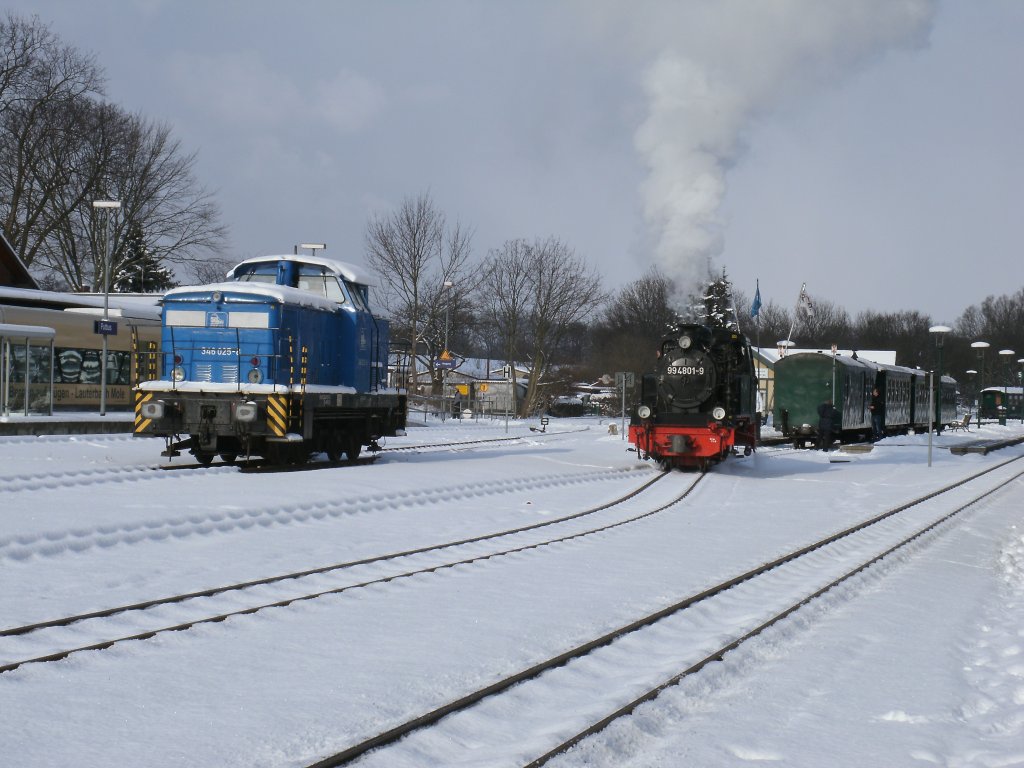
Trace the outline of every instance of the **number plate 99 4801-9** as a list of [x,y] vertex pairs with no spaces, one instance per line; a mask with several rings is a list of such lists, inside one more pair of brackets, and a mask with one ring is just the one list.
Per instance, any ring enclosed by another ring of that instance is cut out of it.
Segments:
[[669,375],[702,375],[706,372],[703,366],[679,366],[671,365],[666,367],[666,373]]

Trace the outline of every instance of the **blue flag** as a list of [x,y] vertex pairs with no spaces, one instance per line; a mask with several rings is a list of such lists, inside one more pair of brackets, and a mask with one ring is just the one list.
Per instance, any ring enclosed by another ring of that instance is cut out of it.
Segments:
[[759,280],[758,280],[754,299],[751,306],[750,314],[751,318],[756,318],[758,315],[762,304],[759,287]]

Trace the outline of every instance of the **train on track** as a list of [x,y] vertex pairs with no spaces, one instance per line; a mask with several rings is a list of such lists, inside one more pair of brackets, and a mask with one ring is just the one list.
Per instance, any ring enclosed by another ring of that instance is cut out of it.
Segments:
[[1017,386],[1009,386],[999,387],[995,386],[986,388],[981,392],[980,405],[980,414],[982,418],[1001,419],[1009,418],[1016,419],[1024,419],[1024,388]]
[[629,427],[629,439],[642,458],[655,460],[665,468],[694,468],[703,471],[741,450],[748,456],[757,446],[760,422],[756,407],[757,386],[750,343],[744,335],[730,329],[696,324],[680,324],[673,333],[661,340],[654,372],[642,376],[639,402],[633,410]]
[[136,389],[135,435],[164,437],[167,446],[162,455],[173,456],[187,449],[203,465],[219,456],[230,463],[240,456],[258,456],[275,463],[303,463],[314,453],[323,452],[334,462],[343,455],[353,462],[365,446],[375,449],[379,438],[400,434],[406,425],[407,398],[400,369],[392,386],[388,376],[390,324],[370,311],[368,280],[351,264],[316,256],[286,255],[252,258],[237,265],[221,283],[172,289],[163,298],[161,353],[163,376],[139,383]]
[[[8,345],[0,352],[9,359],[2,397],[11,408],[22,408],[27,394],[29,410],[46,412],[50,404],[52,376],[52,406],[55,411],[97,411],[101,402],[102,336],[97,331],[96,324],[103,316],[103,295],[75,294],[17,288],[0,287],[0,325],[48,328],[54,330],[52,357],[49,345]],[[133,406],[132,388],[142,380],[155,377],[159,363],[160,313],[156,297],[111,295],[107,315],[113,332],[107,334],[106,381],[106,406],[111,410],[129,411]]]
[[[818,406],[830,400],[841,416],[840,424],[835,426],[833,433],[841,442],[865,441],[873,435],[870,406],[873,388],[877,387],[884,403],[883,423],[885,435],[906,434],[910,431],[926,431],[932,423],[940,429],[956,420],[957,381],[947,376],[939,378],[937,396],[929,392],[929,372],[904,367],[876,363],[854,357],[816,352],[790,354],[779,359],[774,367],[774,398],[773,421],[775,428],[796,447],[816,446],[818,439]],[[929,400],[935,410],[929,415]]]

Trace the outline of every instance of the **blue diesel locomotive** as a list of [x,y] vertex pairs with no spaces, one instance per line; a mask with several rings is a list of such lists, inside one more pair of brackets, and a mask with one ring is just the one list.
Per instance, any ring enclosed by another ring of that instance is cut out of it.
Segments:
[[364,446],[375,447],[377,438],[399,434],[406,424],[406,392],[388,386],[389,325],[370,311],[368,282],[353,265],[309,255],[262,256],[244,261],[228,273],[226,282],[170,290],[163,299],[161,351],[163,377],[139,383],[135,392],[135,435],[165,437],[167,457],[188,449],[200,463],[209,464],[216,455],[231,463],[239,456],[260,456],[274,463],[300,463],[320,451],[336,462],[343,454],[355,461]]

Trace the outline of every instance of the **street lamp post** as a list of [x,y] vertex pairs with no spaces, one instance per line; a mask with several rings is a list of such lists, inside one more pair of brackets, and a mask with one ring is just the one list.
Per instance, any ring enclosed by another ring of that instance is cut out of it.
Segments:
[[985,360],[984,362],[985,350],[991,345],[987,342],[983,341],[976,341],[971,344],[972,348],[977,350],[980,362],[979,368],[980,370],[978,388],[978,408],[977,413],[978,427],[981,428],[981,399],[985,384]]
[[102,336],[101,382],[100,397],[100,416],[106,416],[106,398],[108,357],[108,336],[111,329],[109,321],[109,276],[111,265],[109,228],[112,212],[121,208],[121,202],[112,200],[94,200],[92,204],[93,209],[104,213],[103,260],[103,275],[104,297],[103,323],[99,330]]
[[1019,382],[1021,386],[1021,396],[1018,402],[1021,409],[1021,423],[1024,424],[1024,358],[1020,358],[1016,361],[1021,365],[1021,370],[1019,374]]
[[1005,426],[1008,409],[1008,386],[1010,375],[1010,358],[1016,354],[1014,350],[1010,349],[1003,349],[998,352],[1003,357],[1004,365],[1004,394],[1002,406],[1002,410],[1000,414],[999,423]]
[[976,377],[978,372],[973,369],[968,369],[964,372],[969,376],[971,385],[972,395],[972,401],[975,407],[978,407],[978,398],[977,381]]
[[942,351],[944,344],[944,336],[952,330],[949,326],[937,325],[929,328],[929,332],[935,335],[935,346],[937,358],[936,371],[932,376],[929,410],[928,466],[930,467],[932,462],[933,425],[937,425],[936,429],[941,430],[942,425],[941,412],[941,391],[942,361]]
[[837,344],[833,343],[831,346],[832,362],[832,379],[831,383],[832,401],[834,404],[836,401],[836,360],[838,349]]
[[447,387],[447,377],[448,367],[447,358],[449,355],[448,349],[449,341],[449,321],[450,299],[450,290],[453,286],[453,281],[445,281],[443,285],[445,296],[445,317],[444,348],[445,366],[442,370],[442,404],[445,404],[445,399]]

